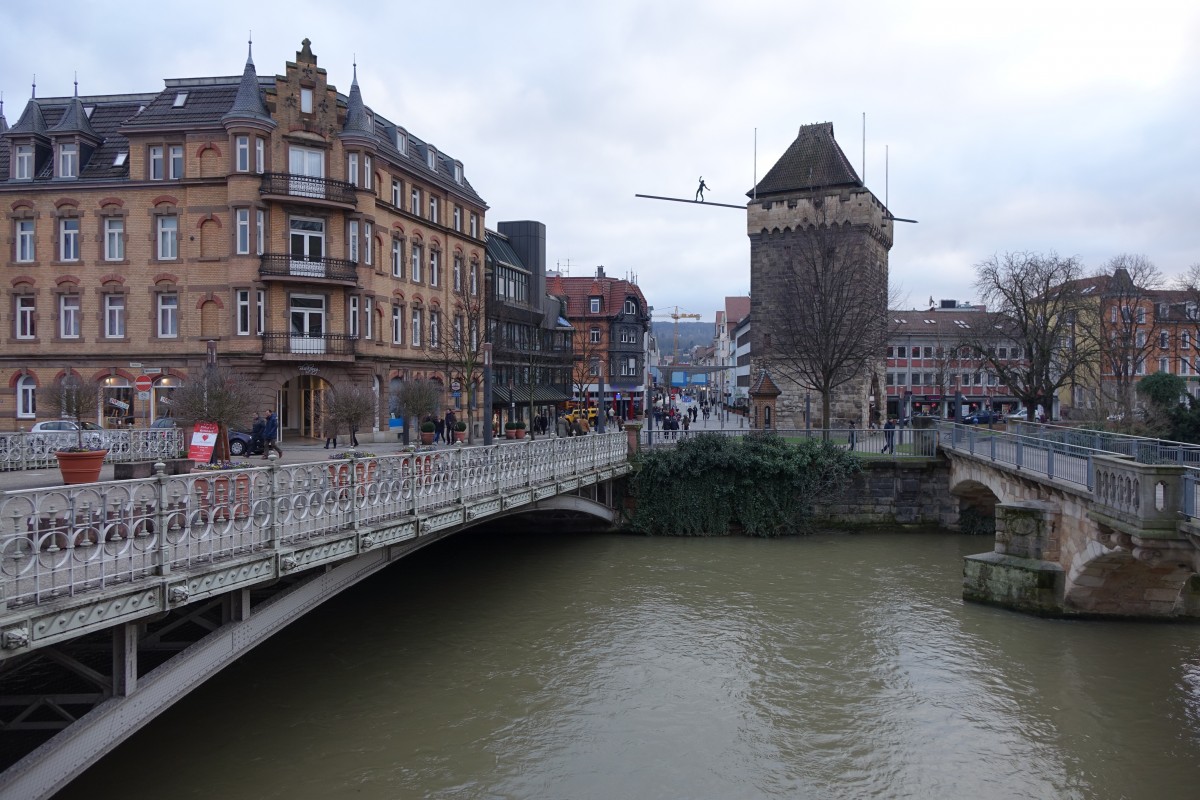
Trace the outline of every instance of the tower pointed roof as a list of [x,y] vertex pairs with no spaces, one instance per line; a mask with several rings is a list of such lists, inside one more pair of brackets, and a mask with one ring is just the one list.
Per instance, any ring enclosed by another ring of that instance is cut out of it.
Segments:
[[758,196],[833,187],[863,187],[862,182],[834,137],[832,122],[825,122],[801,126],[797,137],[785,152],[748,196]]
[[0,95],[0,134],[2,134],[8,130],[8,125],[4,115],[3,108],[3,99]]
[[56,135],[74,133],[80,134],[97,141],[101,139],[92,126],[84,107],[78,96],[76,87],[76,94],[67,104],[65,110],[58,123],[49,130],[50,135]]
[[254,63],[252,57],[252,42],[248,47],[248,56],[235,98],[228,112],[222,116],[222,122],[251,120],[275,126],[275,122],[271,117],[263,100]]
[[29,134],[45,137],[47,130],[46,121],[40,106],[35,98],[31,98],[27,104],[18,122],[8,130],[8,134]]
[[369,135],[373,134],[371,119],[365,107],[357,80],[357,67],[355,63],[352,83],[348,99],[346,120],[343,130],[343,134],[362,134]]

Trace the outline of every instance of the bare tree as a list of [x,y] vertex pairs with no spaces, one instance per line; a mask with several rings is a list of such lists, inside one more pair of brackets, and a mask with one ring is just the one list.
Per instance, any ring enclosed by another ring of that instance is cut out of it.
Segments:
[[369,389],[353,385],[349,385],[326,391],[323,402],[322,417],[326,430],[326,436],[337,436],[339,431],[344,429],[353,436],[354,432],[363,427],[371,420],[375,412],[375,394]]
[[1145,362],[1158,344],[1146,321],[1153,318],[1153,297],[1162,284],[1162,275],[1156,267],[1142,255],[1121,254],[1109,260],[1099,278],[1107,278],[1107,285],[1102,295],[1103,302],[1095,318],[1095,347],[1099,354],[1100,373],[1097,377],[1102,396],[1110,404],[1118,409],[1126,423],[1133,424],[1134,386],[1146,371]]
[[[572,389],[578,399],[579,405],[586,417],[588,387],[600,381],[600,371],[606,369],[607,349],[603,330],[594,342],[590,330],[580,330],[575,332],[573,339],[573,363],[571,371]],[[598,407],[597,414],[601,413]]]
[[391,403],[398,415],[405,418],[404,441],[408,443],[408,435],[413,422],[420,423],[423,418],[437,412],[441,396],[441,388],[436,382],[428,380],[402,381],[391,393]]
[[753,325],[763,327],[761,363],[793,382],[821,396],[821,427],[830,427],[832,397],[839,388],[867,377],[882,356],[888,337],[888,289],[886,275],[866,234],[827,221],[823,204],[817,210],[817,224],[796,231],[791,240],[789,261],[782,267],[772,305],[785,312],[755,316]]
[[175,417],[185,424],[193,424],[199,421],[215,422],[218,426],[218,436],[214,451],[214,459],[219,461],[229,459],[228,434],[231,427],[244,426],[257,405],[261,404],[262,399],[251,384],[228,368],[208,365],[198,376],[188,379],[184,384],[173,391],[171,399]]
[[456,380],[466,391],[465,410],[469,443],[473,440],[473,411],[478,404],[479,390],[482,384],[484,364],[481,340],[486,324],[486,309],[482,295],[456,298],[452,316],[443,322],[436,341],[431,340],[427,349],[429,360],[435,363],[443,374],[446,384],[450,385]]
[[42,403],[55,415],[72,419],[76,423],[77,448],[83,451],[82,424],[84,416],[97,414],[100,398],[100,384],[72,373],[66,375],[41,392]]
[[[964,332],[964,341],[1025,407],[1031,421],[1039,404],[1049,412],[1056,392],[1096,358],[1095,340],[1081,327],[1081,320],[1089,313],[1094,315],[1097,301],[1094,282],[1083,278],[1081,265],[1076,258],[1063,258],[1054,253],[1009,252],[1001,256],[994,256],[976,265],[976,287],[989,310],[989,324]],[[1025,356],[1019,360],[998,357],[998,345],[1018,345]]]

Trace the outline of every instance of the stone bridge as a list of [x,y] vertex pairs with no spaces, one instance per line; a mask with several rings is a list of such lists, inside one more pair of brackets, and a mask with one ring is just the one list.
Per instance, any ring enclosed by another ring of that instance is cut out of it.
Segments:
[[1044,615],[1146,618],[1187,618],[1200,616],[1200,528],[1190,514],[1197,487],[1194,469],[1179,463],[1144,463],[1125,453],[1056,440],[1053,435],[1024,435],[942,425],[940,450],[949,461],[950,491],[959,501],[959,524],[994,521],[994,551],[968,557],[964,565],[964,598]]

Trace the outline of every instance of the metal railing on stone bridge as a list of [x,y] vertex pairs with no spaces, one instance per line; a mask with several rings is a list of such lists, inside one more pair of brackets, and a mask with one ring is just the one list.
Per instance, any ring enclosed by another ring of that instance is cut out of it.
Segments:
[[1124,456],[1143,464],[1176,464],[1189,467],[1200,468],[1200,445],[1189,443],[1061,425],[1044,424],[1020,421],[1008,421],[1007,431],[1015,434]]
[[664,430],[658,427],[651,429],[643,428],[640,434],[641,446],[649,448],[674,447],[683,441],[707,435],[737,438],[752,436],[775,436],[793,442],[808,440],[826,440],[834,445],[869,458],[932,458],[936,456],[940,433],[934,429],[920,429],[909,427],[886,430],[881,428],[853,429],[846,428],[774,429],[763,430],[744,428],[709,428],[697,426],[686,430]]
[[[105,463],[119,463],[177,458],[183,450],[183,431],[178,428],[116,429],[85,430],[82,434],[84,446],[108,449]],[[0,471],[41,469],[57,466],[56,452],[61,449],[77,446],[78,434],[72,431],[18,432],[0,433]]]
[[281,466],[273,461],[269,466],[168,476],[161,472],[152,478],[0,493],[0,612],[135,584],[202,570],[263,551],[296,549],[350,529],[363,530],[540,486],[627,463],[628,440],[624,433],[570,438],[552,438],[474,447],[457,447],[384,456]]

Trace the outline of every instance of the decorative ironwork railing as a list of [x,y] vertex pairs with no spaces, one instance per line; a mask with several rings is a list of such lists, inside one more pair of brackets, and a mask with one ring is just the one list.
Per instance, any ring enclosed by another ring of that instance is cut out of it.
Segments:
[[357,337],[341,334],[326,334],[316,335],[273,333],[264,333],[262,337],[264,353],[284,354],[296,354],[308,356],[320,356],[324,355],[343,356],[355,354]]
[[358,281],[357,263],[348,260],[332,258],[308,258],[282,254],[265,254],[261,256],[260,277],[285,277],[326,279],[354,283]]
[[351,205],[357,205],[356,187],[347,182],[318,177],[287,173],[263,173],[260,188],[260,194],[278,195],[325,200]]
[[624,432],[563,439],[530,440],[476,447],[459,447],[378,457],[218,471],[21,491],[0,494],[0,612],[145,582],[186,579],[189,570],[211,571],[215,563],[271,550],[289,551],[335,534],[343,538],[347,530],[375,530],[441,511],[449,513],[481,500],[494,500],[535,487],[555,487],[555,482],[579,485],[578,477],[627,463],[627,439]]
[[[178,458],[184,449],[183,431],[178,428],[152,429],[90,430],[82,432],[84,446],[108,449],[105,462],[117,463]],[[77,433],[65,431],[0,433],[0,471],[39,469],[57,466],[56,451],[78,445]]]
[[936,458],[940,434],[934,429],[897,428],[890,431],[882,429],[776,429],[762,430],[743,428],[708,429],[704,427],[691,427],[687,430],[668,430],[657,426],[652,429],[644,427],[640,434],[643,445],[654,448],[674,446],[684,440],[704,435],[713,435],[739,438],[747,436],[777,436],[789,441],[826,440],[836,446],[853,451],[865,457],[884,458]]

